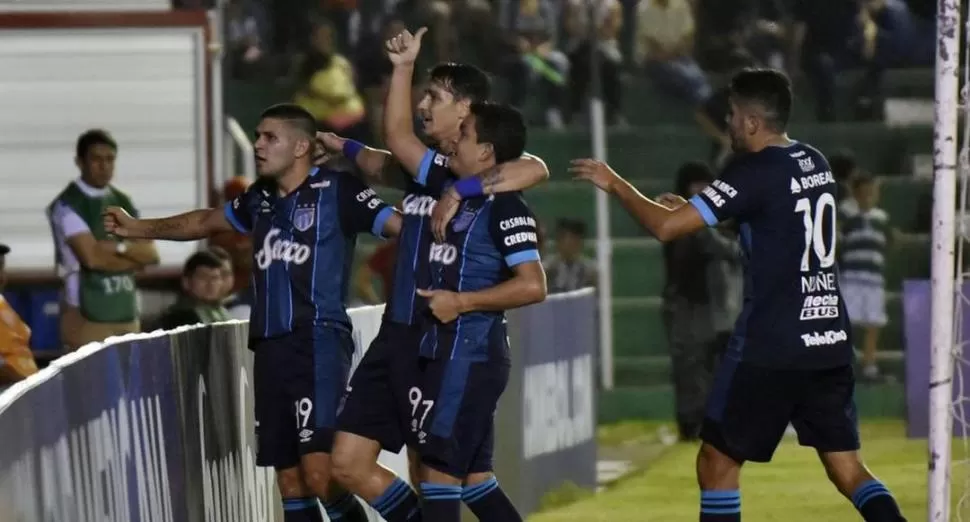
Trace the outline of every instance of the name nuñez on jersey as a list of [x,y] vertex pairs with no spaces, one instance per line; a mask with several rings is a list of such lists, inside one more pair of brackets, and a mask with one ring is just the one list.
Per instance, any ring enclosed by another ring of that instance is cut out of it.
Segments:
[[256,253],[255,258],[257,266],[260,270],[267,270],[274,261],[280,261],[301,265],[309,259],[311,253],[310,248],[297,242],[286,239],[279,239],[282,230],[273,227],[266,235],[261,249]]

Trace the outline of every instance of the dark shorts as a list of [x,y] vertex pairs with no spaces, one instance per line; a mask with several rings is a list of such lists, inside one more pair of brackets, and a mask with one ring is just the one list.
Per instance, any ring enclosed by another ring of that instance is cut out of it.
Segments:
[[344,400],[338,413],[337,430],[355,434],[379,442],[384,450],[396,453],[408,442],[410,416],[403,413],[410,410],[408,391],[418,371],[418,356],[422,331],[420,327],[406,325],[384,320],[378,333],[355,370],[347,387]]
[[764,462],[770,461],[789,424],[796,429],[800,445],[812,447],[821,452],[855,451],[860,448],[856,409],[853,397],[855,380],[852,367],[847,365],[829,369],[815,370],[784,370],[755,366],[725,358],[720,365],[708,403],[701,438],[721,452],[739,462],[749,461]]
[[329,453],[332,447],[337,407],[343,392],[350,369],[354,348],[351,332],[345,327],[334,323],[325,323],[315,327],[298,330],[280,337],[252,340],[251,345],[254,352],[254,387],[257,448],[257,465],[283,469],[297,466],[301,455],[318,452]]
[[498,402],[508,383],[511,364],[505,325],[497,320],[490,330],[477,334],[462,333],[457,341],[439,332],[438,346],[453,345],[461,347],[453,356],[443,353],[436,359],[420,358],[416,384],[409,389],[409,411],[412,429],[416,429],[417,449],[424,465],[457,478],[463,478],[472,473],[489,472],[493,470],[494,433],[494,417]]

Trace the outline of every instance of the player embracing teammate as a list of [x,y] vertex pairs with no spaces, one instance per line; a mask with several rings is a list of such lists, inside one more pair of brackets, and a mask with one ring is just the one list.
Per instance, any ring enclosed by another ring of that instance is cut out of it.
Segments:
[[730,88],[729,130],[735,155],[717,180],[689,201],[666,194],[656,203],[646,198],[607,165],[590,159],[573,160],[572,173],[614,196],[642,226],[664,242],[728,220],[737,221],[745,261],[744,304],[710,395],[701,434],[703,442],[697,460],[697,478],[701,489],[700,518],[701,522],[741,520],[740,473],[744,461],[769,462],[789,423],[797,430],[799,444],[815,448],[830,480],[868,522],[904,521],[892,493],[865,467],[859,452],[860,444],[853,393],[855,381],[852,364],[851,328],[838,284],[835,261],[837,232],[836,183],[826,158],[810,145],[789,139],[786,130],[792,104],[791,82],[781,71],[746,70],[734,76]]

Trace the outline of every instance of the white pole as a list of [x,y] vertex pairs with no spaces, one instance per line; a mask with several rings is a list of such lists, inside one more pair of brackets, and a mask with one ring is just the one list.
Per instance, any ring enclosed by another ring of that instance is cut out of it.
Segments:
[[212,171],[214,188],[221,192],[223,182],[226,178],[227,169],[225,159],[225,127],[223,99],[223,17],[224,1],[219,1],[208,13],[210,32],[210,42],[206,43],[210,59],[210,110],[209,133],[211,137]]
[[[598,300],[601,378],[603,389],[610,390],[614,388],[614,362],[612,298],[612,244],[611,240],[609,202],[607,194],[600,190],[594,188],[596,207],[596,251],[598,271]],[[607,162],[605,113],[601,92],[599,65],[598,41],[596,28],[598,17],[596,1],[589,1],[588,6],[590,31],[591,61],[590,71],[591,77],[590,121],[593,158],[600,161]]]
[[949,522],[952,420],[950,409],[952,405],[954,332],[953,327],[955,291],[954,276],[956,179],[957,171],[957,137],[960,41],[959,2],[955,0],[938,0],[935,100],[933,216],[931,278],[931,340],[930,397],[928,518],[930,522]]

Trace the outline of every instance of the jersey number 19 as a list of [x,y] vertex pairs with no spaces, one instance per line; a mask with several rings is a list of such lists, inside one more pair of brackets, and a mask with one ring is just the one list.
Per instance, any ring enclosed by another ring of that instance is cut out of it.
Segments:
[[[824,269],[833,266],[835,262],[836,242],[836,203],[834,197],[831,193],[822,193],[814,204],[814,213],[810,198],[800,198],[796,203],[795,212],[803,214],[805,246],[801,259],[801,272],[810,272],[810,250],[813,251],[819,262],[819,268]],[[827,216],[829,227],[824,227]]]

